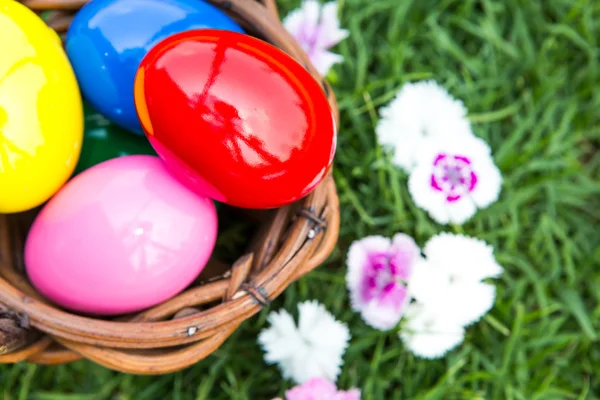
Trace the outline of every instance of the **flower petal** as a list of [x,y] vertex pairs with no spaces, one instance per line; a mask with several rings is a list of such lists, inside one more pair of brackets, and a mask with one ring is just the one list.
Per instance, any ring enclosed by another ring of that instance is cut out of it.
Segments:
[[411,236],[403,233],[396,233],[392,240],[392,250],[395,254],[396,252],[395,263],[399,269],[393,274],[399,277],[406,281],[409,279],[413,269],[414,264],[421,256],[421,252],[419,247]]
[[301,357],[294,358],[293,362],[291,379],[300,384],[304,383],[312,378],[319,377],[334,381],[336,380],[340,373],[343,362],[341,358],[332,358],[326,348],[316,349],[311,348],[308,352]]
[[303,0],[301,7],[292,11],[284,18],[282,22],[285,28],[296,38],[301,38],[305,35],[308,34],[312,35],[318,29],[320,17],[320,6],[318,0]]
[[502,176],[500,171],[496,165],[495,165],[491,156],[490,156],[483,160],[479,160],[476,165],[477,173],[480,178],[477,183],[477,185],[470,195],[477,207],[482,209],[487,207],[496,201],[500,195],[502,183]]
[[286,400],[360,400],[360,391],[357,389],[352,389],[348,391],[338,391],[334,383],[324,378],[319,377],[309,379],[303,384],[286,391]]
[[[291,11],[283,20],[282,23],[286,29],[294,38],[298,38],[302,34],[304,30],[306,16],[302,8]],[[316,20],[315,25],[316,27]]]
[[414,303],[407,306],[406,318],[406,322],[399,334],[402,340],[410,351],[414,354],[419,357],[430,359],[439,358],[460,344],[464,339],[464,329],[459,325],[445,319],[443,315],[418,303]]
[[292,317],[287,311],[281,310],[279,313],[273,312],[269,314],[268,319],[271,325],[269,328],[265,329],[259,334],[258,341],[267,352],[267,357],[274,360],[286,358],[290,350],[288,344],[290,341],[299,340],[300,337]]
[[301,7],[289,13],[283,21],[284,26],[306,53],[310,56],[318,49],[315,47],[317,38],[320,30],[320,13],[321,7],[318,1],[314,0],[307,0],[303,2]]
[[[265,361],[270,364],[286,362],[296,356],[298,349],[302,346],[302,342],[292,317],[287,311],[283,310],[279,312],[273,312],[269,314],[268,319],[271,325],[269,328],[262,330],[257,340],[265,352]],[[284,370],[284,375],[288,374]]]
[[431,218],[440,224],[447,224],[452,220],[447,206],[446,197],[444,193],[437,190],[432,186],[431,181],[433,158],[428,162],[425,160],[412,168],[408,183],[408,188],[414,203],[420,208],[426,211]]
[[439,302],[440,297],[445,291],[448,285],[448,278],[444,271],[441,271],[428,261],[423,259],[416,263],[413,269],[413,272],[408,285],[408,290],[411,297],[424,304],[435,304]]
[[503,269],[496,261],[493,254],[493,247],[482,240],[458,234],[447,233],[446,231],[432,237],[425,245],[423,251],[429,263],[436,265],[439,268],[445,270],[447,274],[452,274],[461,280],[479,281],[486,278],[492,278],[497,277],[502,273]]
[[395,98],[386,106],[380,109],[380,119],[376,129],[378,141],[382,146],[392,151],[394,157],[392,162],[408,172],[412,169],[418,157],[417,153],[423,148],[423,140],[430,138],[449,137],[453,140],[466,136],[472,136],[470,123],[466,116],[467,111],[462,102],[453,98],[447,91],[433,80],[414,83],[408,83],[402,86]]
[[380,253],[388,251],[391,245],[391,240],[382,236],[376,235],[372,235],[353,242],[349,249],[347,257],[347,269],[348,267],[346,278],[348,288],[351,292],[359,289],[360,287],[366,264],[370,253]]
[[444,315],[446,319],[461,326],[467,326],[477,321],[491,309],[495,300],[495,286],[486,283],[466,281],[460,281],[449,282],[446,276],[425,263],[428,267],[417,269],[410,283],[410,292],[417,301],[425,307],[437,310]]
[[319,368],[312,367],[313,370],[322,370],[324,375],[313,375],[316,376],[323,376],[334,382],[335,382],[340,371],[340,367],[343,363],[342,357],[350,339],[350,334],[347,326],[337,320],[327,311],[323,305],[315,301],[306,301],[298,305],[299,311],[299,331],[302,338],[308,347],[310,361],[306,361],[307,368],[312,364],[317,363]]
[[307,352],[304,356],[294,358],[291,368],[291,379],[297,383],[302,384],[313,378],[327,378],[331,375],[336,376],[339,372],[335,369],[339,369],[338,364],[323,363],[322,356],[318,354],[314,357],[312,353]]
[[359,390],[357,389],[353,389],[343,392],[338,392],[338,393],[334,399],[335,400],[360,400],[361,398],[361,394]]
[[335,381],[340,372],[343,361],[342,357],[350,338],[349,330],[346,325],[336,320],[322,305],[315,301],[308,301],[299,304],[299,328],[296,328],[290,315],[285,310],[270,313],[268,319],[272,326],[260,332],[258,340],[265,352],[265,361],[270,364],[276,363],[280,369],[284,377],[302,383],[313,377],[322,377]]
[[366,323],[376,329],[384,331],[394,328],[402,318],[406,305],[410,299],[406,287],[400,284],[396,284],[393,290],[384,297],[379,299],[372,300],[361,308],[361,316]]
[[449,222],[454,224],[461,225],[468,221],[474,216],[477,211],[477,207],[470,196],[464,196],[459,199],[452,202],[444,201],[444,205],[448,216]]
[[303,384],[286,391],[286,400],[304,400],[333,398],[337,393],[337,389],[334,383],[322,377],[315,378],[312,378],[308,380]]
[[495,286],[485,283],[478,283],[466,282],[464,283],[458,283],[452,286],[448,293],[448,297],[445,306],[449,313],[456,322],[462,326],[468,326],[481,319],[493,306],[495,301],[496,291]]
[[343,62],[344,58],[340,55],[332,53],[331,52],[319,49],[315,49],[312,53],[309,53],[310,59],[312,63],[317,70],[322,76],[326,75],[332,66],[337,63]]
[[349,36],[349,31],[340,28],[340,22],[338,16],[338,5],[336,1],[332,1],[323,5],[320,22],[319,33],[315,44],[317,48],[326,50],[334,46]]

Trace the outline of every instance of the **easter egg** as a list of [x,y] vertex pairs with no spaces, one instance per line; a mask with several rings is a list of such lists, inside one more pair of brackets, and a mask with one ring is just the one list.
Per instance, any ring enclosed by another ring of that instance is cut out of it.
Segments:
[[133,155],[108,160],[85,171],[71,179],[42,209],[32,225],[25,244],[25,264],[28,277],[39,293],[55,303],[69,310],[96,315],[114,315],[138,311],[155,305],[177,294],[190,284],[204,268],[215,245],[217,233],[217,217],[213,200],[194,193],[172,176],[158,156]]
[[0,213],[15,213],[35,208],[49,199],[70,177],[79,157],[83,133],[83,120],[82,101],[77,82],[59,38],[35,13],[17,1],[0,1]]
[[149,49],[161,40],[172,34],[192,29],[207,28],[222,29],[243,32],[236,22],[216,7],[202,0],[93,0],[84,6],[76,15],[67,33],[65,46],[79,82],[84,98],[109,119],[129,131],[143,135],[134,105],[133,90],[135,74],[140,62]]
[[144,136],[132,135],[115,124],[110,122],[86,103],[84,103],[85,119],[85,129],[81,153],[74,174],[77,174],[95,165],[113,158],[137,154],[152,155],[156,154],[149,142]]
[[197,192],[236,207],[259,209],[278,207],[296,201],[311,192],[326,175],[332,164],[336,147],[336,130],[334,117],[323,89],[304,67],[282,51],[268,43],[248,35],[212,30],[196,30],[173,35],[157,44],[142,61],[135,81],[135,99],[142,126],[151,144],[172,171]]

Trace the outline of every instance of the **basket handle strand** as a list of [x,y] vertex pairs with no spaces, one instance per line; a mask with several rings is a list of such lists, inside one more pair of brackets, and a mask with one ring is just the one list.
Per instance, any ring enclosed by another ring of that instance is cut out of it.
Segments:
[[[91,0],[20,0],[23,4],[32,9],[47,10],[63,9],[66,10],[78,10]],[[255,0],[261,3],[271,12],[278,18],[278,13],[276,4],[276,0]]]
[[[23,4],[32,9],[47,10],[54,10],[58,9],[71,10],[78,10],[90,0],[20,0]],[[279,18],[278,10],[276,4],[276,0],[256,0],[266,8],[277,18]]]
[[268,11],[272,13],[275,18],[279,19],[279,15],[278,10],[276,3],[276,0],[257,0],[258,2],[263,4],[263,5]]

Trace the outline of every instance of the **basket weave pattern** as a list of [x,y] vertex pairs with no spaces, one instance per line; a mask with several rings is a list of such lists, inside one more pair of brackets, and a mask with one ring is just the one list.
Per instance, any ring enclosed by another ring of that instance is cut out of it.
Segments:
[[[250,240],[244,254],[231,266],[213,259],[205,269],[214,272],[209,280],[198,280],[185,291],[161,304],[137,314],[113,319],[99,319],[73,314],[56,307],[40,296],[29,283],[24,272],[23,259],[24,240],[35,213],[0,215],[0,363],[11,363],[25,361],[41,364],[61,364],[86,358],[113,370],[138,374],[162,374],[180,370],[197,362],[215,351],[236,329],[242,322],[258,312],[284,291],[287,286],[315,268],[330,254],[337,240],[339,229],[339,205],[334,182],[330,173],[311,194],[294,204],[273,210],[252,212],[250,217],[259,222],[260,227]],[[318,74],[305,53],[280,23],[274,0],[208,0],[232,17],[249,33],[275,45],[300,62],[323,85],[337,122],[338,110],[333,92]],[[37,12],[49,12],[45,19],[59,34],[64,35],[75,11],[85,4],[87,0],[22,0],[24,4]]]

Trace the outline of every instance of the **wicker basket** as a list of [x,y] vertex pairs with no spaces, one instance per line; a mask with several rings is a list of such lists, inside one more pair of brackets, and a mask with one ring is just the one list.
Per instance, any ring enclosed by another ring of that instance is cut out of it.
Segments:
[[[23,271],[23,243],[35,212],[12,215],[0,215],[0,363],[11,363],[23,361],[41,364],[61,364],[86,358],[113,370],[138,374],[162,374],[180,370],[197,362],[215,351],[243,321],[254,315],[285,290],[288,285],[316,267],[330,254],[337,240],[339,229],[339,206],[334,182],[330,174],[311,194],[294,204],[273,210],[233,214],[242,218],[253,218],[259,226],[242,256],[231,266],[213,259],[196,282],[179,295],[157,306],[134,315],[110,319],[97,319],[66,312],[41,297],[29,283]],[[274,44],[303,64],[322,85],[337,120],[338,112],[333,92],[312,66],[307,56],[280,23],[274,0],[208,0],[236,20],[248,33]],[[61,34],[65,32],[75,11],[85,4],[86,0],[22,0],[24,4],[37,12],[49,12],[45,17],[49,24]]]

